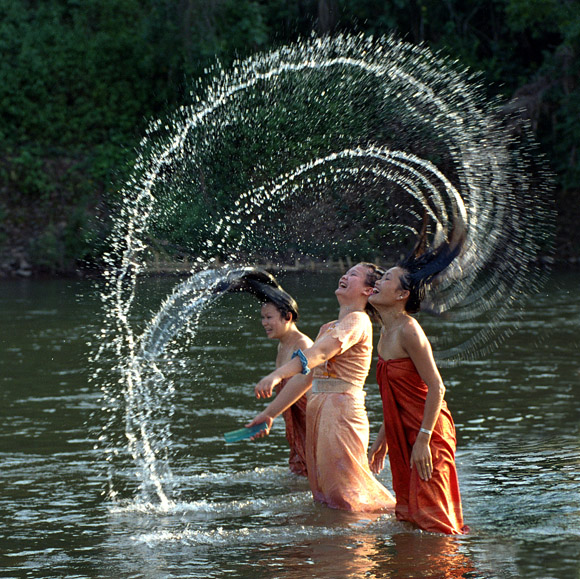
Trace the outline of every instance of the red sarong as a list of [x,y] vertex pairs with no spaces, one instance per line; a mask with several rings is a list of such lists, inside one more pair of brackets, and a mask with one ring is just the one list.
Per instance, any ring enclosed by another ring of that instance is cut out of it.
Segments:
[[410,466],[411,452],[422,423],[427,389],[410,358],[393,359],[386,361],[379,357],[377,368],[377,378],[383,403],[384,423],[394,491],[396,496],[396,515],[398,519],[412,522],[424,530],[449,534],[464,534],[468,529],[463,524],[461,501],[455,462],[456,435],[453,419],[444,401],[431,437],[430,446],[433,464],[433,475],[429,481],[423,481],[419,476],[417,469]]
[[[300,398],[282,414],[285,422],[285,434],[290,447],[289,468],[295,474],[303,476],[307,476],[305,445],[306,437],[306,411],[307,399],[305,394]],[[277,395],[288,381],[284,380],[275,387],[275,391]]]

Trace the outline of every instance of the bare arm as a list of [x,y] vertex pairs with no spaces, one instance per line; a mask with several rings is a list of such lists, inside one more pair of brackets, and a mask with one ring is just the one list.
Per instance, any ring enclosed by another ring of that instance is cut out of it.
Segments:
[[[302,372],[302,364],[297,356],[265,377],[256,385],[255,390],[257,398],[266,398],[271,396],[274,387],[283,380],[294,376]],[[339,353],[341,349],[341,342],[336,338],[329,336],[323,336],[315,342],[311,347],[304,350],[303,352],[308,361],[308,367],[312,369],[330,359]]]
[[376,438],[368,453],[368,460],[371,471],[376,474],[378,474],[384,469],[385,458],[388,451],[388,446],[386,440],[384,421]]
[[[401,338],[403,347],[415,365],[420,376],[427,386],[428,390],[426,398],[421,428],[429,431],[433,430],[439,416],[445,393],[445,387],[434,360],[431,346],[424,332],[418,323],[414,320],[402,332]],[[417,468],[420,476],[424,480],[430,480],[433,471],[432,458],[429,443],[432,435],[419,431],[411,456],[411,468]]]
[[259,433],[254,438],[259,438],[268,434],[274,419],[281,414],[291,406],[304,394],[308,391],[312,383],[312,375],[297,374],[290,379],[272,402],[261,412],[245,426],[250,427],[263,422],[266,422],[268,426],[267,430]]

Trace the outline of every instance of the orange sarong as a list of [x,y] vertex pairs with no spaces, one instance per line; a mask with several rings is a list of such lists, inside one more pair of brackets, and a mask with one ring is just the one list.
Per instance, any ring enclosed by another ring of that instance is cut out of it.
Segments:
[[456,437],[453,419],[444,401],[431,437],[430,446],[433,463],[433,475],[429,481],[423,481],[416,470],[410,466],[411,452],[422,422],[427,389],[410,358],[384,360],[380,357],[377,367],[377,378],[383,403],[384,423],[394,491],[396,496],[396,515],[398,519],[412,522],[424,530],[449,534],[464,534],[469,528],[464,527],[459,487],[455,463]]
[[[295,474],[303,476],[307,476],[306,458],[305,454],[306,428],[306,411],[307,399],[305,394],[283,413],[283,417],[285,422],[285,434],[290,447],[289,466],[290,470]],[[275,391],[277,395],[288,381],[284,380],[275,387]]]

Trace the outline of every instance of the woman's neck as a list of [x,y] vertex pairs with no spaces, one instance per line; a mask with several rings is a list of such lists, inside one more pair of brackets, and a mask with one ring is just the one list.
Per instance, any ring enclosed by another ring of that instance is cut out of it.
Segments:
[[301,334],[297,327],[293,324],[289,329],[279,340],[279,341],[282,346],[286,346],[291,345],[297,341]]
[[345,316],[353,312],[364,312],[365,310],[366,303],[364,304],[341,304],[340,306],[338,318],[340,320]]
[[378,307],[377,310],[381,321],[381,325],[384,329],[392,326],[401,320],[407,317],[408,315],[404,309],[399,307],[389,308],[382,308]]

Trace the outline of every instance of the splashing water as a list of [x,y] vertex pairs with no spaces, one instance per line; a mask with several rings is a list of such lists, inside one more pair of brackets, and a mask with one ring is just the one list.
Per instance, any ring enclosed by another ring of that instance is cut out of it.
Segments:
[[[476,79],[453,63],[422,48],[391,39],[340,36],[303,42],[236,63],[229,71],[216,70],[190,106],[180,108],[170,120],[153,122],[143,140],[133,174],[122,191],[122,207],[114,222],[103,293],[105,321],[94,380],[102,385],[105,412],[110,416],[100,438],[110,470],[110,497],[118,496],[118,483],[112,481],[124,454],[137,466],[140,489],[145,500],[157,500],[163,508],[172,505],[171,473],[168,454],[174,385],[163,369],[183,358],[177,336],[193,337],[201,312],[220,295],[220,285],[245,271],[234,264],[255,263],[266,257],[282,263],[304,255],[319,260],[346,255],[388,262],[403,253],[424,230],[431,246],[464,233],[467,242],[459,258],[435,283],[428,297],[429,310],[460,322],[476,318],[487,320],[486,329],[458,339],[448,334],[433,343],[439,363],[453,363],[490,349],[515,326],[501,321],[542,285],[545,272],[538,264],[539,253],[549,254],[552,219],[549,176],[523,123],[503,117],[497,104],[487,102]],[[150,271],[159,253],[170,260],[187,259],[192,276],[177,286],[144,328],[134,321],[144,301],[137,280]],[[210,266],[216,256],[233,266],[217,271]],[[115,379],[108,379],[103,371],[108,366]]]

